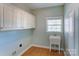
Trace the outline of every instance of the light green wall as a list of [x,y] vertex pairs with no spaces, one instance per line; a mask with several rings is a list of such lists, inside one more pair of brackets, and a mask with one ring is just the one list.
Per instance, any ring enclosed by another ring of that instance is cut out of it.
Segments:
[[[35,13],[36,19],[36,26],[33,37],[33,44],[36,44],[49,47],[49,43],[48,36],[51,34],[56,34],[52,32],[51,33],[47,33],[46,30],[46,17],[54,17],[63,16],[64,14],[64,6],[56,6],[54,7],[43,8],[39,9],[33,10],[34,15]],[[59,35],[63,35],[63,30],[62,33],[55,33]],[[63,45],[62,44],[62,46],[63,46]]]
[[[8,56],[12,55],[13,52],[16,51],[16,54],[13,55],[19,55],[21,53],[27,48],[31,45],[32,41],[33,30],[32,29],[28,29],[26,30],[16,30],[6,31],[0,32],[0,56],[7,56],[8,54]],[[22,43],[22,47],[19,47],[19,44]]]

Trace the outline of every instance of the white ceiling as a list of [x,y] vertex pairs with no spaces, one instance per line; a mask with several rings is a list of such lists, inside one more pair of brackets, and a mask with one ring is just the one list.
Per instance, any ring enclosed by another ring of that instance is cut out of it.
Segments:
[[18,5],[22,7],[22,6],[26,8],[27,7],[31,9],[35,9],[40,8],[50,7],[55,6],[64,5],[64,3],[16,3],[13,5]]

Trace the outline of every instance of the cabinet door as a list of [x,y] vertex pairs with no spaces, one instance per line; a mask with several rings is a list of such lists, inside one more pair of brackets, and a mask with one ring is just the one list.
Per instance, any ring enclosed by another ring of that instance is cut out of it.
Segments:
[[29,13],[26,13],[26,27],[27,29],[31,27],[30,24],[30,17]]
[[23,25],[24,29],[27,29],[28,27],[28,17],[26,12],[24,12],[23,16],[24,14],[23,19]]
[[25,11],[22,17],[24,18],[22,18],[23,22],[23,26],[25,30],[26,29],[30,28],[30,23],[29,18],[30,20],[29,14],[26,12]]
[[4,11],[4,16],[3,27],[4,27],[3,30],[11,30],[13,28],[14,22],[14,17],[13,19],[14,15],[14,8],[12,6],[8,5],[4,5],[4,9],[3,13]]
[[31,18],[29,13],[25,12],[24,15],[24,28],[27,29],[31,28],[31,19],[29,18]]
[[31,22],[32,28],[35,28],[35,16],[33,15],[31,15]]
[[3,27],[3,4],[0,4],[0,31]]
[[16,13],[16,20],[17,26],[16,24],[17,29],[22,29],[23,27],[23,15],[22,10],[18,9],[17,9],[15,13]]
[[15,10],[16,12],[16,7],[12,6],[11,5],[12,11],[11,9],[12,13],[12,16],[11,14],[12,18],[11,22],[10,25],[11,23],[11,28],[12,30],[17,28],[16,25],[17,25],[16,18],[16,14]]
[[22,29],[26,29],[25,23],[26,24],[27,24],[26,17],[27,19],[26,13],[23,11],[21,11],[21,25]]
[[27,22],[28,28],[35,28],[35,17],[32,15],[28,13],[27,15],[27,19],[28,23]]

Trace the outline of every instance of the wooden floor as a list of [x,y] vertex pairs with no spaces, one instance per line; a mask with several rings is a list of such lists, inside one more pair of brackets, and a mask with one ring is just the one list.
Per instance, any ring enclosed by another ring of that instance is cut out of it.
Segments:
[[49,49],[45,48],[35,47],[34,46],[32,47],[21,56],[64,56],[64,52],[62,51],[61,50],[60,55],[58,51],[59,50],[52,50],[50,53]]

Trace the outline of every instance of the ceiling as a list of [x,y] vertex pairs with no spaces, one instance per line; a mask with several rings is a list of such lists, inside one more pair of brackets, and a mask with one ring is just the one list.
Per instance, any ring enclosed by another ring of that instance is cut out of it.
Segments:
[[31,9],[35,9],[40,8],[50,7],[55,6],[64,5],[64,3],[16,3],[13,5],[17,5],[23,7],[21,6],[26,7],[27,7]]

